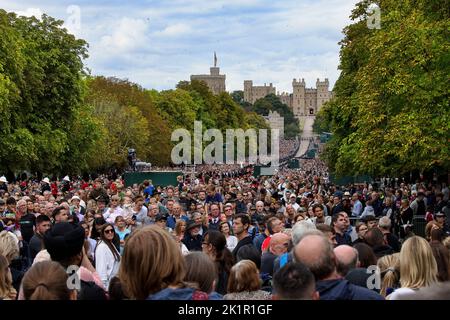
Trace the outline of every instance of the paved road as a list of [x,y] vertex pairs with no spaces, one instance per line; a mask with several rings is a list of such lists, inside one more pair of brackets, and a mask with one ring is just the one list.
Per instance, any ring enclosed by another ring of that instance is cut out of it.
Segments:
[[299,149],[295,157],[300,157],[305,154],[308,149],[309,141],[303,139],[308,138],[309,138],[313,136],[313,131],[312,127],[314,122],[315,116],[306,116],[303,131],[301,136],[302,140],[301,140]]

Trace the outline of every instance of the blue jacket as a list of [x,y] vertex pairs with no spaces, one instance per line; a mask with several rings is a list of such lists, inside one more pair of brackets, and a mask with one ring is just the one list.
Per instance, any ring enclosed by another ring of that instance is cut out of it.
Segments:
[[351,284],[348,280],[342,279],[338,279],[334,280],[328,280],[320,281],[316,282],[316,289],[320,295],[320,300],[385,300],[382,296],[371,290],[358,286]]
[[[193,288],[179,288],[175,289],[171,288],[167,288],[147,297],[147,300],[192,300],[192,295],[196,290]],[[209,300],[221,300],[223,299],[221,295],[215,292],[209,293]]]
[[254,237],[253,242],[254,246],[257,248],[260,253],[262,253],[261,248],[262,245],[264,241],[267,237],[268,236],[264,233],[261,233]]

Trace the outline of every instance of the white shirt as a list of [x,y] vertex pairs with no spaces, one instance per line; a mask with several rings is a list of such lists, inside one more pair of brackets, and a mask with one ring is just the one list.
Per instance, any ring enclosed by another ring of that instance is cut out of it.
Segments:
[[398,289],[397,289],[392,293],[385,298],[388,300],[403,300],[402,298],[406,295],[407,295],[411,294],[415,292],[413,289],[409,288],[400,288]]
[[[111,279],[117,274],[119,270],[120,262],[115,259],[113,254],[107,244],[102,241],[100,241],[95,251],[95,266],[97,273],[98,273],[103,284],[106,289],[109,287],[109,283]],[[116,250],[114,246],[114,250]]]
[[190,253],[188,249],[187,248],[184,243],[181,243],[181,252],[183,256],[186,255]]
[[115,220],[117,216],[123,216],[124,214],[124,212],[122,208],[118,207],[117,206],[111,214],[111,208],[108,208],[103,215],[103,216],[108,223],[114,224]]
[[300,207],[300,205],[299,204],[295,202],[296,203],[288,203],[294,208],[295,212],[296,210],[297,212]]

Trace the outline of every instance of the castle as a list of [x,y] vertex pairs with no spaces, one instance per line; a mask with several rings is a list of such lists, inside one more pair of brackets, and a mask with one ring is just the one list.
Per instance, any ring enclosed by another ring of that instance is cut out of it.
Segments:
[[[307,88],[304,79],[298,80],[298,81],[294,78],[292,83],[293,89],[293,93],[290,94],[285,92],[281,93],[277,92],[277,97],[292,110],[295,116],[297,117],[309,115],[315,115],[320,109],[323,104],[331,99],[332,93],[329,89],[329,81],[326,77],[324,82],[317,79],[316,84],[316,88]],[[253,86],[253,82],[250,80],[244,80],[244,101],[248,102],[253,104],[258,99],[263,98],[267,95],[272,93],[275,94],[275,87],[272,86],[271,82],[269,86]]]
[[[324,81],[316,80],[316,88],[306,88],[306,84],[303,78],[298,80],[294,78],[292,82],[293,89],[292,93],[276,93],[276,89],[272,84],[261,86],[254,86],[252,80],[244,80],[244,101],[253,104],[259,99],[263,98],[269,94],[276,94],[279,99],[291,109],[296,117],[311,115],[315,115],[320,109],[323,104],[332,98],[332,93],[329,89],[329,81],[326,77]],[[225,83],[226,75],[221,75],[219,66],[217,68],[217,57],[214,52],[214,67],[210,67],[210,75],[190,75],[191,80],[200,80],[205,82],[213,94],[216,95],[226,91]]]
[[215,52],[214,55],[214,67],[210,67],[210,74],[208,75],[191,75],[190,77],[191,81],[193,80],[197,80],[204,81],[207,85],[211,92],[216,95],[226,91],[225,82],[226,76],[224,75],[220,75],[220,69],[217,65],[217,57]]
[[267,95],[270,94],[275,94],[276,92],[275,86],[274,88],[271,82],[269,86],[263,85],[265,86],[253,86],[253,84],[252,80],[245,80],[244,83],[244,101],[254,104],[256,100],[263,98]]

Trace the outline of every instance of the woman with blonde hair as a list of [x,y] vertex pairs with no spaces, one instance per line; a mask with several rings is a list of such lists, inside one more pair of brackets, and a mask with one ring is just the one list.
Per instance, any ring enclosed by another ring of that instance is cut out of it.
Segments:
[[173,233],[175,237],[181,241],[184,237],[185,232],[186,228],[186,221],[182,219],[181,219],[177,221],[176,222],[175,227]]
[[77,300],[77,291],[68,287],[67,283],[68,275],[63,267],[58,262],[50,261],[43,261],[35,264],[28,270],[23,279],[22,284],[23,292],[25,300]]
[[381,288],[380,293],[384,298],[391,293],[392,289],[396,289],[399,285],[400,271],[400,264],[399,253],[394,253],[396,254],[388,255],[384,256],[378,259],[377,265],[380,271],[381,277]]
[[395,291],[386,298],[393,300],[397,300],[401,299],[403,295],[411,293],[420,288],[429,286],[437,282],[437,277],[438,271],[437,264],[430,245],[426,240],[418,236],[412,236],[403,243],[400,253],[400,284],[401,288]]
[[208,299],[208,295],[194,288],[190,287],[183,282],[186,273],[184,259],[176,242],[170,234],[156,225],[150,225],[137,230],[131,234],[126,242],[120,268],[119,277],[124,289],[125,294],[132,299],[165,300],[181,300]]
[[12,285],[12,279],[11,272],[10,272],[8,260],[2,255],[0,255],[0,300],[15,300],[17,295],[17,292]]
[[1,233],[0,231],[0,255],[2,255],[8,260],[8,264],[10,264],[12,260],[13,260],[19,257],[19,241],[16,235],[10,232],[6,231],[2,231]]
[[228,285],[227,289],[228,293],[224,296],[224,300],[271,300],[271,293],[261,290],[261,283],[258,270],[256,264],[250,260],[242,260],[232,267],[228,281]]
[[0,231],[0,255],[4,256],[8,262],[8,266],[10,267],[10,271],[12,276],[12,284],[16,291],[19,291],[20,282],[23,276],[23,272],[21,270],[14,268],[12,264],[11,264],[13,260],[19,258],[20,251],[19,244],[19,240],[15,234],[11,232],[7,231]]

